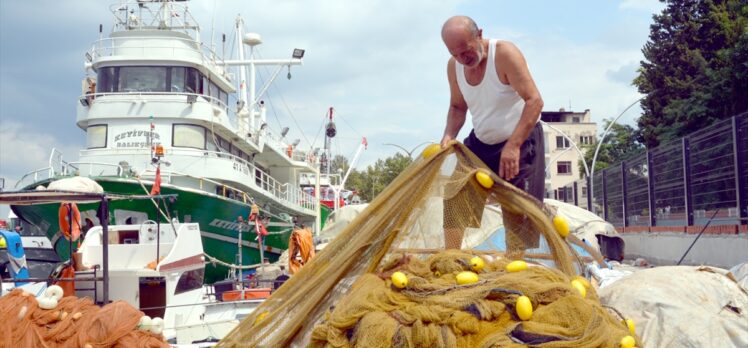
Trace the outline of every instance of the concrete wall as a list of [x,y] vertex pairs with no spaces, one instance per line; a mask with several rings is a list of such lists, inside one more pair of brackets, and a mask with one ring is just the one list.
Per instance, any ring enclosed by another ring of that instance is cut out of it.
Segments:
[[[697,234],[693,234],[666,232],[658,232],[654,233],[624,233],[620,235],[625,242],[625,256],[627,260],[642,257],[656,265],[671,265],[677,263],[697,236]],[[709,265],[728,269],[736,264],[748,261],[748,234],[743,233],[739,234],[724,234],[718,235],[703,234],[687,255],[682,264],[693,265]]]

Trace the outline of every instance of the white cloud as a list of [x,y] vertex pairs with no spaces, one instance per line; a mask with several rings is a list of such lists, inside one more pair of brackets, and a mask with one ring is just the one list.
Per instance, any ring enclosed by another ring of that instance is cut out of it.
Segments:
[[[227,32],[226,52],[237,49],[230,33],[237,13],[242,13],[247,29],[261,33],[266,42],[258,48],[264,58],[288,56],[294,47],[307,49],[304,66],[292,68],[293,77],[290,81],[281,76],[270,90],[273,110],[268,112],[269,123],[276,131],[285,125],[293,128],[287,138],[303,138],[287,110],[289,109],[311,143],[318,131],[328,107],[333,106],[337,110],[339,137],[337,142],[344,152],[352,152],[360,141],[359,134],[368,137],[370,145],[358,167],[373,163],[378,158],[394,154],[398,150],[382,143],[395,143],[409,149],[423,141],[439,139],[444,128],[448,99],[448,89],[445,72],[448,54],[439,37],[440,27],[446,18],[461,11],[462,1],[455,0],[434,2],[429,0],[404,1],[313,1],[267,0],[252,2],[234,0],[208,1],[188,2],[201,27],[204,42],[210,43],[211,22],[215,18],[216,48],[221,53],[220,33]],[[612,72],[619,72],[624,79],[630,65],[640,60],[640,49],[646,38],[646,22],[633,36],[626,20],[617,26],[583,29],[611,32],[590,42],[581,42],[574,37],[581,34],[563,26],[568,22],[579,22],[590,14],[580,13],[578,18],[570,18],[547,25],[562,28],[554,37],[544,36],[532,28],[508,27],[500,20],[485,23],[484,34],[515,41],[525,54],[549,110],[567,107],[570,99],[575,110],[591,109],[596,121],[614,116],[639,96],[635,88],[611,79]],[[31,42],[43,42],[48,39],[51,30],[66,32],[66,53],[55,52],[56,64],[44,60],[44,66],[54,66],[56,71],[80,71],[78,77],[63,84],[46,85],[48,76],[21,75],[27,80],[20,80],[15,72],[3,71],[1,103],[24,100],[28,113],[63,119],[72,126],[63,134],[36,136],[29,162],[15,158],[12,167],[16,175],[45,166],[51,147],[60,145],[61,139],[75,139],[81,144],[84,133],[74,127],[74,105],[80,86],[82,56],[88,44],[97,38],[95,23],[104,23],[105,35],[112,24],[105,5],[98,2],[73,3],[49,2],[35,16],[34,23],[56,23],[53,30],[50,26],[24,31]],[[9,121],[30,134],[38,135],[22,114],[1,114],[4,131]],[[16,52],[14,66],[21,66],[37,55],[22,46],[5,47],[5,50]],[[626,0],[618,7],[631,16],[657,2]],[[33,12],[21,3],[11,6],[3,2],[3,23],[9,18]],[[7,176],[4,161],[16,155],[0,148],[0,174]],[[82,25],[73,13],[92,13]],[[27,139],[17,136],[0,143],[23,142]],[[462,137],[469,131],[469,121],[463,129]],[[487,6],[480,3],[471,3],[473,7]],[[6,67],[11,63],[3,59],[2,65]],[[59,110],[53,117],[50,109]],[[267,77],[269,72],[262,70],[262,75]]]
[[67,144],[57,137],[49,134],[42,133],[35,129],[14,121],[2,120],[0,130],[0,177],[6,178],[5,189],[13,189],[16,183],[24,175],[31,172],[49,167],[49,158],[53,147],[63,153],[64,159],[71,162],[78,158],[78,145]]

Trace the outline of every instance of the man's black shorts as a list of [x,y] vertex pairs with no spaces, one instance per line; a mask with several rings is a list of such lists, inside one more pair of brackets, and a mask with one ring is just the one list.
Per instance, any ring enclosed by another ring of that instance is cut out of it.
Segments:
[[[520,148],[519,174],[508,182],[528,193],[542,202],[543,200],[545,188],[545,156],[544,139],[542,125],[538,122]],[[500,158],[501,152],[506,142],[502,142],[494,145],[482,143],[476,136],[473,130],[464,141],[464,144],[473,152],[492,170],[498,174]]]

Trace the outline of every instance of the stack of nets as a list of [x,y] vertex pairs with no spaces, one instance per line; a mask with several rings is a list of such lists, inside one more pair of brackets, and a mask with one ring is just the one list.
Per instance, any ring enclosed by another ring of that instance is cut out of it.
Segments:
[[35,296],[18,289],[0,298],[0,313],[2,313],[4,332],[0,337],[0,347],[84,347],[88,348],[105,347],[143,347],[152,348],[169,346],[164,340],[162,335],[157,335],[150,332],[137,329],[139,321],[144,314],[125,302],[117,301],[102,307],[95,305],[89,298],[63,297],[54,309],[41,309]]
[[[218,344],[222,347],[479,347],[519,346],[564,347],[616,347],[629,332],[621,320],[600,306],[593,289],[588,289],[585,298],[570,282],[582,268],[582,261],[554,227],[552,213],[542,204],[496,176],[462,144],[454,143],[446,148],[430,147],[393,182],[321,252],[280,288]],[[483,213],[487,205],[500,205],[506,231],[506,249],[501,251],[475,251],[466,247],[466,240],[486,222]],[[480,253],[486,264],[478,273],[478,282],[457,285],[456,275],[471,268],[469,261]],[[530,299],[534,312],[530,319],[520,320],[515,305],[521,295]],[[504,270],[507,262],[521,259],[538,264],[516,273]],[[389,277],[396,271],[407,274],[408,284],[402,289],[393,287]]]

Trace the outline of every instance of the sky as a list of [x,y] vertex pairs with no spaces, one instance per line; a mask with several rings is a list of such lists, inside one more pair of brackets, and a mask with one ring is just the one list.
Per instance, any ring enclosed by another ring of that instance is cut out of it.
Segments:
[[[514,42],[523,53],[545,103],[544,111],[590,109],[593,122],[615,117],[641,96],[631,84],[642,57],[641,49],[648,38],[652,15],[661,11],[664,5],[656,0],[588,1],[419,0],[378,0],[356,1],[334,0],[195,0],[187,3],[201,27],[203,41],[210,44],[213,31],[219,54],[221,33],[231,38],[236,16],[241,13],[247,31],[261,34],[264,42],[258,49],[262,58],[287,58],[294,47],[306,49],[303,66],[292,67],[290,81],[282,73],[270,89],[268,120],[272,129],[291,128],[288,139],[301,139],[301,148],[322,147],[321,129],[328,107],[334,107],[338,134],[331,150],[352,159],[362,136],[367,138],[369,146],[355,165],[359,169],[400,151],[393,143],[411,151],[417,144],[440,141],[444,129],[449,96],[446,67],[449,55],[440,38],[441,25],[452,15],[471,15],[486,36]],[[68,161],[78,160],[78,151],[85,147],[85,133],[75,125],[76,100],[81,93],[81,80],[85,77],[84,54],[98,38],[98,26],[103,23],[105,37],[114,24],[107,1],[86,0],[67,1],[31,0],[27,1],[0,1],[0,178],[4,178],[6,191],[24,174],[47,166],[51,149],[56,147]],[[619,121],[633,126],[641,110],[634,106]],[[468,120],[458,138],[465,138],[471,128]],[[261,76],[268,77],[271,71],[260,70]],[[6,215],[0,206],[0,219]],[[233,51],[230,43],[225,51]]]

